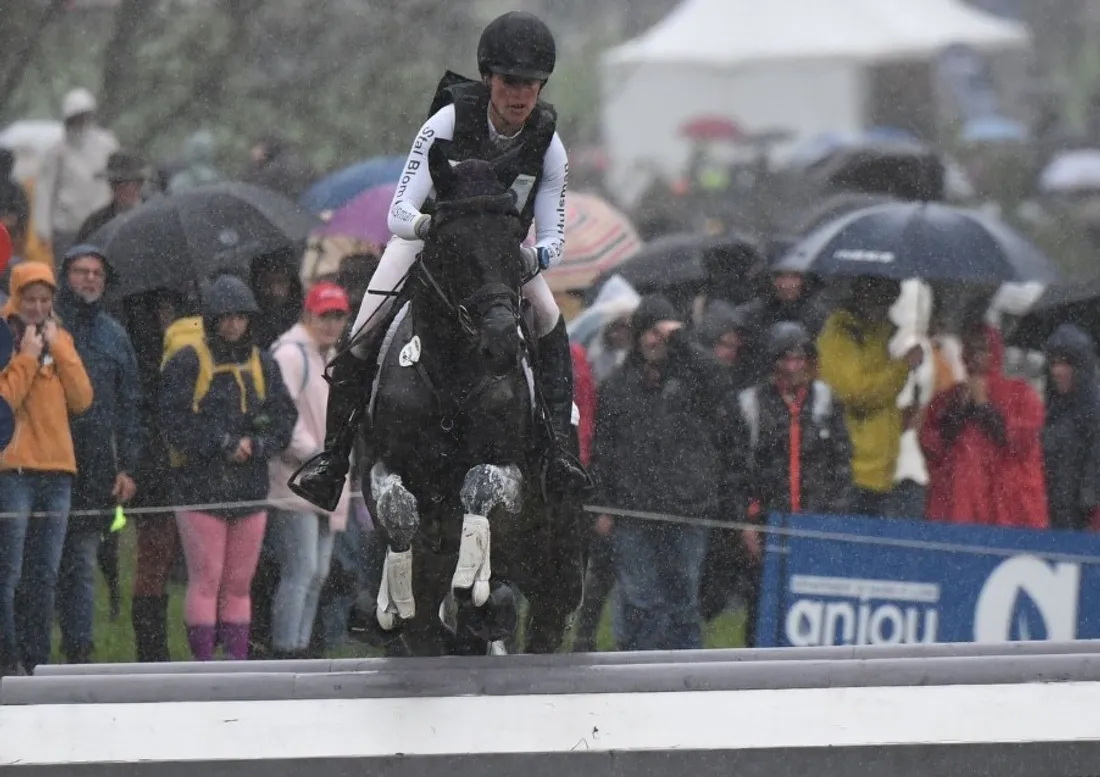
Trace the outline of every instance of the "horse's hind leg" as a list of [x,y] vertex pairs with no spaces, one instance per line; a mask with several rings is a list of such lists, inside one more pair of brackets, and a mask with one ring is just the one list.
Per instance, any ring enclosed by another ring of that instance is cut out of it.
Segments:
[[377,600],[376,617],[380,626],[387,631],[392,630],[398,623],[397,619],[408,620],[415,616],[415,603],[412,580],[412,542],[419,527],[419,517],[417,501],[404,485],[400,476],[388,470],[382,462],[378,460],[370,471],[371,490],[376,506],[377,519],[388,537],[388,547],[383,567]]

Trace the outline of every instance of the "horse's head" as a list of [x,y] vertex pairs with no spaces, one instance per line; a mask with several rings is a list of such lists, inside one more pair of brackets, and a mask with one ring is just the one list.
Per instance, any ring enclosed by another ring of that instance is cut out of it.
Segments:
[[518,173],[514,152],[492,163],[479,160],[471,160],[452,165],[440,143],[435,143],[429,151],[429,164],[436,190],[436,206],[431,233],[426,241],[423,262],[429,285],[434,285],[438,301],[453,314],[485,358],[499,368],[513,368],[519,351],[518,324],[520,312],[520,289],[525,279],[520,245],[525,236],[516,207],[514,194],[503,181],[512,181]]

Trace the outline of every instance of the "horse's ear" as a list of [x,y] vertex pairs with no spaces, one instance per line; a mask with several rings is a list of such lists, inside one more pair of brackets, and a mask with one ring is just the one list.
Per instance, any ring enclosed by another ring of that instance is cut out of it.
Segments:
[[429,149],[428,156],[429,170],[438,195],[442,198],[446,197],[445,192],[449,192],[453,187],[456,177],[447,154],[440,141],[436,141]]

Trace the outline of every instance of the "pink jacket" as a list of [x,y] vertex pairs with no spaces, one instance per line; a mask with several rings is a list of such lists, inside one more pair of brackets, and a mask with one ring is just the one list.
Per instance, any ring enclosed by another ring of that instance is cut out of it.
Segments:
[[[326,410],[329,387],[323,376],[325,367],[332,354],[322,353],[300,322],[278,338],[270,348],[280,368],[285,384],[298,411],[298,419],[288,448],[269,462],[269,500],[279,500],[278,508],[282,510],[319,513],[323,511],[298,497],[289,490],[287,482],[295,470],[309,458],[322,450],[325,433]],[[333,531],[343,531],[347,524],[350,494],[350,484],[346,483],[340,502],[330,518],[330,525]]]

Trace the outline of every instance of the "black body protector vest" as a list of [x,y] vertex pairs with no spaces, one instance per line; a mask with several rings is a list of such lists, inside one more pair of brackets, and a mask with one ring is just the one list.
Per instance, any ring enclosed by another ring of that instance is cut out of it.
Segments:
[[[448,158],[455,163],[471,159],[493,161],[520,145],[522,149],[518,162],[519,174],[513,182],[501,181],[516,194],[516,204],[524,230],[529,230],[534,219],[535,194],[543,176],[544,158],[556,132],[556,112],[550,104],[539,101],[525,125],[520,135],[514,142],[498,145],[491,140],[489,129],[490,90],[483,82],[471,80],[448,71],[439,84],[429,114],[433,115],[448,104],[455,105],[455,128],[451,142],[437,141],[446,146]],[[430,213],[434,208],[434,202],[421,211]]]

